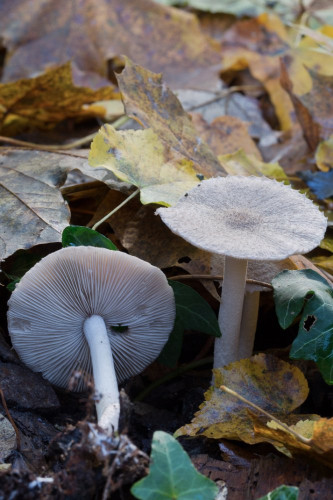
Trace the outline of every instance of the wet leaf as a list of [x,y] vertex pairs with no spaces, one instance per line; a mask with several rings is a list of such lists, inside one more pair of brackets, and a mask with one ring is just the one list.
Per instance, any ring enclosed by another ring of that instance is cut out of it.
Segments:
[[288,180],[288,177],[281,166],[277,163],[266,163],[251,155],[247,155],[242,149],[232,154],[222,155],[219,156],[220,162],[229,175],[261,175],[275,179],[279,181]]
[[48,169],[35,152],[25,151],[15,152],[3,150],[0,156],[0,224],[1,228],[0,243],[0,261],[20,249],[29,248],[37,244],[60,241],[62,231],[69,223],[69,212],[67,204],[62,197],[58,189],[64,182],[67,174],[59,167],[56,154],[48,159]]
[[82,226],[76,226],[72,225],[67,227],[63,230],[62,237],[62,243],[63,247],[72,246],[91,246],[105,248],[112,250],[118,250],[116,246],[110,240],[100,233],[96,231],[86,227]]
[[299,314],[301,315],[298,334],[292,345],[290,356],[296,359],[306,359],[315,361],[327,383],[333,384],[333,290],[325,279],[311,269],[296,271],[283,271],[272,280],[277,317],[282,328],[286,329],[293,323]]
[[213,481],[196,471],[189,457],[180,444],[170,435],[162,431],[156,431],[153,436],[152,447],[150,471],[148,476],[142,479],[133,485],[130,492],[137,498],[143,500],[203,500],[214,500],[218,492],[218,488]]
[[299,491],[299,488],[294,486],[281,485],[275,489],[264,496],[259,498],[258,500],[297,500]]
[[117,131],[110,125],[104,125],[95,137],[91,146],[91,151],[89,157],[90,166],[108,168],[121,180],[134,185],[140,188],[140,199],[143,204],[154,203],[165,205],[173,205],[187,191],[200,182],[193,167],[193,162],[184,158],[172,158],[170,151],[161,141],[152,129],[140,130]]
[[222,384],[228,386],[237,392],[273,415],[287,415],[300,405],[306,398],[308,394],[308,387],[305,377],[298,368],[270,355],[259,354],[250,358],[229,364],[225,367],[214,371],[215,378],[214,385],[205,394],[205,401],[201,406],[191,423],[184,426],[177,430],[176,435],[188,435],[192,436],[201,435],[216,439],[224,438],[242,440],[248,443],[253,444],[265,440],[256,436],[248,412],[248,406],[234,397],[223,392],[219,388]]
[[304,180],[311,190],[320,200],[331,197],[333,196],[333,169],[327,172],[313,172],[309,170],[305,170],[298,173],[298,176]]
[[112,85],[96,90],[81,86],[77,86],[73,83],[71,65],[68,63],[57,68],[49,70],[35,78],[23,79],[9,83],[0,83],[0,131],[2,135],[13,135],[28,128],[50,129],[66,118],[104,116],[105,110],[103,106],[89,108],[88,104],[105,99],[110,99],[115,97],[117,93]]
[[[7,81],[40,73],[45,68],[71,60],[81,81],[86,85],[103,84],[108,76],[108,61],[114,61],[114,66],[120,63],[117,57],[125,54],[140,64],[156,72],[163,72],[166,81],[177,88],[193,85],[214,90],[218,83],[218,71],[220,64],[219,51],[201,31],[196,17],[192,14],[168,8],[146,0],[119,0],[91,2],[91,0],[75,0],[60,3],[56,0],[48,0],[46,9],[43,0],[35,0],[32,5],[29,0],[23,0],[18,3],[11,0],[3,0],[0,4],[0,30],[3,44],[7,50],[7,55],[3,78]],[[16,19],[20,20],[19,27]]]
[[192,288],[180,282],[169,280],[169,283],[174,292],[176,304],[176,316],[174,328],[170,335],[169,339],[163,349],[159,357],[159,361],[166,366],[172,367],[176,365],[179,357],[182,345],[183,334],[185,330],[192,330],[208,334],[219,338],[221,335],[216,315],[206,300],[197,292]]
[[198,173],[207,177],[219,175],[226,175],[213,152],[197,132],[189,115],[185,112],[177,98],[163,82],[161,75],[153,73],[141,67],[126,58],[126,66],[122,73],[116,76],[118,81],[127,114],[139,122],[145,128],[151,128],[157,135],[159,140],[174,153],[174,158],[184,158],[192,162],[194,170]]

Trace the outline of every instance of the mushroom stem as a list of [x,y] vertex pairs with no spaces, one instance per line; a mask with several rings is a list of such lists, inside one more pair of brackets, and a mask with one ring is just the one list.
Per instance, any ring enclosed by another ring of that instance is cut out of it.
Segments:
[[245,294],[241,324],[238,348],[238,359],[248,358],[252,356],[254,342],[257,325],[259,306],[260,292],[247,290]]
[[238,360],[238,350],[240,330],[245,290],[247,269],[247,260],[239,259],[226,256],[225,261],[224,275],[219,315],[218,320],[222,336],[215,339],[214,352],[214,368],[222,367],[234,361]]
[[99,425],[108,432],[117,431],[120,411],[119,392],[111,348],[104,320],[101,316],[94,315],[85,320],[83,328],[86,339],[89,345],[93,369],[95,391],[99,400],[96,404],[97,417]]

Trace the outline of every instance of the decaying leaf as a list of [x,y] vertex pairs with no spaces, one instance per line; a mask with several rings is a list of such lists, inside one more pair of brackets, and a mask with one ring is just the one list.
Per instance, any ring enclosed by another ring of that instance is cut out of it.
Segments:
[[113,85],[94,90],[73,84],[71,62],[57,68],[49,70],[35,78],[23,79],[9,83],[0,83],[0,131],[2,135],[13,135],[27,128],[49,129],[66,118],[86,117],[99,116],[104,117],[105,109],[102,105],[94,108],[86,105],[99,101],[115,98],[118,94]]
[[61,232],[68,225],[70,216],[67,204],[62,197],[58,189],[65,181],[66,173],[59,167],[57,154],[48,160],[48,169],[37,152],[3,150],[0,156],[0,224],[1,228],[0,241],[0,261],[21,248],[28,248],[37,244],[61,241]]
[[193,162],[184,158],[176,157],[159,139],[155,132],[151,129],[139,130],[117,131],[110,125],[104,125],[94,139],[90,150],[89,161],[91,166],[104,167],[110,170],[121,180],[134,185],[140,189],[140,199],[143,204],[154,203],[165,205],[174,205],[182,195],[197,184],[199,180],[193,167]]
[[98,0],[73,0],[69,3],[65,0],[48,0],[47,7],[42,0],[13,2],[9,0],[3,0],[0,5],[0,28],[3,46],[8,50],[4,72],[4,80],[7,81],[36,74],[53,65],[62,64],[70,60],[81,73],[81,79],[88,81],[88,85],[105,80],[108,76],[108,61],[125,54],[137,62],[156,72],[163,72],[166,81],[177,88],[198,86],[202,88],[215,89],[218,82],[218,71],[220,64],[219,52],[201,31],[196,17],[192,14],[162,6],[151,0]]
[[16,434],[14,429],[12,425],[6,417],[0,413],[0,462],[3,463],[8,456],[16,447]]
[[332,197],[333,195],[333,169],[327,172],[313,172],[309,170],[302,171],[298,173],[298,176],[304,180],[311,190],[320,200]]
[[286,29],[279,18],[272,15],[262,14],[255,19],[237,21],[225,34],[222,40],[222,54],[224,70],[239,70],[248,67],[254,77],[260,81],[265,87],[275,108],[282,130],[288,130],[292,124],[290,114],[293,108],[287,93],[282,88],[279,80],[280,76],[280,58],[287,55],[290,62],[294,92],[302,94],[309,91],[311,87],[311,80],[304,65],[311,68],[316,68],[319,73],[326,75],[333,75],[333,57],[326,53],[322,54],[316,49],[320,46],[305,36],[298,46],[294,45],[290,38]]
[[127,114],[134,118],[146,128],[152,128],[157,135],[160,141],[173,151],[177,157],[182,157],[193,162],[193,167],[196,173],[209,177],[226,174],[215,155],[196,130],[189,115],[185,112],[177,98],[163,82],[161,75],[153,73],[135,64],[126,57],[126,65],[123,71],[117,78]]
[[193,436],[202,435],[216,439],[224,438],[242,440],[251,444],[257,443],[266,440],[255,434],[248,412],[249,407],[232,396],[223,392],[219,388],[222,384],[230,387],[243,396],[275,416],[286,416],[296,408],[307,398],[308,388],[305,377],[298,368],[270,355],[259,354],[250,358],[229,364],[225,367],[214,371],[214,385],[205,394],[205,401],[201,406],[191,423],[184,426],[177,430],[176,435],[188,435]]
[[320,142],[316,151],[315,155],[316,163],[319,169],[327,173],[331,169],[333,169],[333,134],[325,141]]

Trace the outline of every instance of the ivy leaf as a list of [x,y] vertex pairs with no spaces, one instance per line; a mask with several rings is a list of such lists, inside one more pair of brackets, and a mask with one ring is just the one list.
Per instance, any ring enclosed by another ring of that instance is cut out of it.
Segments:
[[177,440],[170,435],[162,431],[158,431],[153,434],[151,461],[151,465],[149,475],[136,483],[131,487],[131,492],[134,497],[143,500],[214,500],[218,492],[218,488],[213,481],[197,472],[189,457]]
[[282,271],[272,281],[277,316],[281,327],[285,329],[290,326],[299,314],[301,314],[298,335],[294,341],[290,353],[291,358],[312,360],[316,362],[326,382],[333,385],[333,291],[328,282],[313,270],[307,269],[296,271]]
[[72,225],[65,228],[62,234],[62,243],[63,247],[72,246],[91,246],[105,248],[112,250],[118,250],[116,246],[107,238],[103,235],[96,231],[89,228],[82,226],[78,226]]
[[163,364],[169,367],[174,367],[178,360],[181,350],[184,330],[193,330],[202,332],[219,338],[221,335],[216,315],[210,305],[202,298],[200,294],[190,287],[180,282],[169,280],[169,284],[173,288],[176,304],[176,316],[174,328],[158,359]]
[[298,487],[282,485],[270,492],[266,495],[262,497],[261,497],[257,500],[297,500],[298,496],[299,489]]

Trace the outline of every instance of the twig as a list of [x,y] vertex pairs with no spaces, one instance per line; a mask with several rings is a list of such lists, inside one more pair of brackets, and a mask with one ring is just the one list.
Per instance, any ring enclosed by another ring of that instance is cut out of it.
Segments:
[[[167,279],[172,280],[192,280],[190,279],[204,280],[223,281],[223,275],[213,275],[189,274],[187,275],[176,275],[169,278]],[[273,286],[269,283],[257,280],[252,279],[248,279],[247,278],[246,283],[261,286],[273,290]]]
[[226,386],[222,385],[221,384],[220,389],[235,397],[246,404],[255,409],[264,415],[268,418],[274,421],[287,432],[291,434],[299,441],[309,446],[312,445],[312,440],[301,435],[282,422],[273,415],[263,409],[250,401],[231,389]]
[[20,436],[19,431],[12,417],[11,416],[9,411],[7,405],[4,395],[3,391],[0,387],[0,395],[2,403],[3,406],[8,419],[14,429],[16,435],[17,449],[19,452],[21,448],[21,440]]
[[92,229],[95,230],[105,221],[108,219],[121,208],[126,204],[140,192],[140,189],[137,189],[130,195],[121,203],[115,208],[105,216],[97,222],[92,226]]

